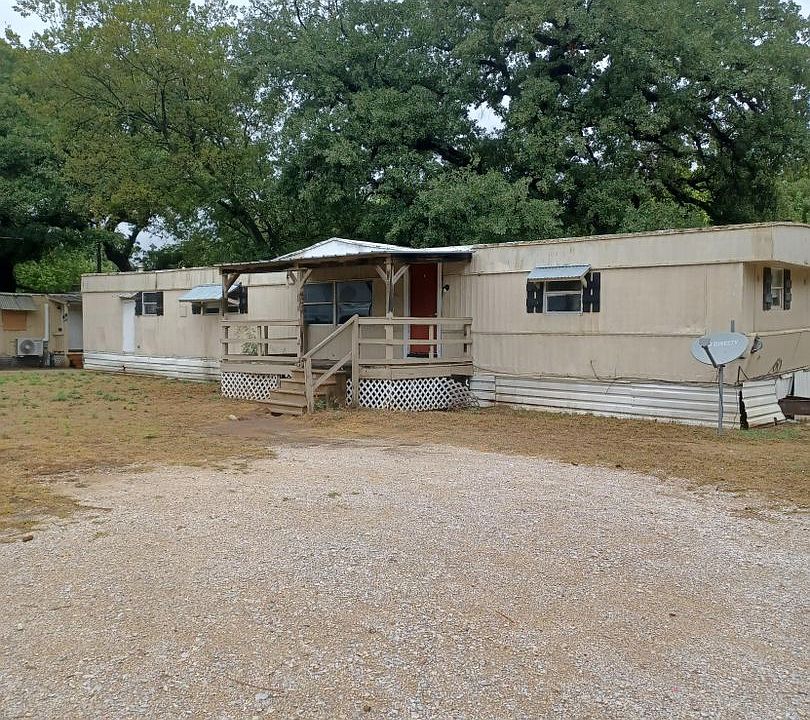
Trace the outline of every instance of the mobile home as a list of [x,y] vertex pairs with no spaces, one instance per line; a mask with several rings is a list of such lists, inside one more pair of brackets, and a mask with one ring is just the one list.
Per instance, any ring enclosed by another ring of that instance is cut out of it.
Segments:
[[369,406],[408,409],[444,408],[471,402],[711,423],[716,405],[715,370],[691,358],[690,343],[710,331],[728,330],[731,323],[750,340],[749,351],[727,370],[726,422],[739,423],[747,397],[757,423],[780,418],[776,397],[806,386],[810,364],[810,225],[764,224],[459,247],[418,249],[334,238],[270,261],[227,264],[217,268],[84,276],[82,286],[85,308],[85,363],[90,368],[164,373],[178,377],[219,379],[226,395],[270,401],[278,411],[298,412],[312,406],[317,394],[343,377],[347,402]]

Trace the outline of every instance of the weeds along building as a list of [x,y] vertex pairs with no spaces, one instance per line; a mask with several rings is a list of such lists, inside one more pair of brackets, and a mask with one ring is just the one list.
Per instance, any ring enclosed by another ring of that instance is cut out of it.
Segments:
[[303,412],[324,397],[369,406],[408,409],[440,409],[471,402],[695,422],[712,422],[716,405],[716,370],[692,359],[690,343],[710,331],[728,330],[731,323],[750,339],[747,353],[727,369],[726,422],[781,420],[777,396],[807,393],[810,363],[810,225],[772,223],[711,228],[442,248],[417,249],[335,238],[273,260],[180,270],[83,276],[85,366],[91,369],[151,373],[181,378],[219,380],[226,395],[266,401],[278,412]]

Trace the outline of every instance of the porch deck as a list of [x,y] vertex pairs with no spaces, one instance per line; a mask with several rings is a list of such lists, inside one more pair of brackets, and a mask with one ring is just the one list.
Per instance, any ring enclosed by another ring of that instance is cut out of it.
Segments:
[[308,407],[312,410],[317,389],[337,373],[345,373],[352,381],[352,391],[355,405],[360,381],[366,379],[385,379],[390,380],[466,376],[473,375],[471,318],[361,317],[355,315],[310,349],[304,353],[304,327],[295,319],[259,320],[236,320],[228,318],[222,321],[222,353],[220,366],[222,373],[241,373],[287,377],[303,370],[305,395]]

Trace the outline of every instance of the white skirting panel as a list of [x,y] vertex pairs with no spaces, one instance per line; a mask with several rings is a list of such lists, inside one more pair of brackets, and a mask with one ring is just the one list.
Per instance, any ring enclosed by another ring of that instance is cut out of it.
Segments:
[[745,419],[748,427],[759,427],[773,425],[785,421],[786,419],[778,403],[777,394],[777,378],[744,382],[742,386],[742,398],[746,415]]
[[[644,418],[695,424],[715,425],[717,420],[718,389],[716,385],[616,381],[612,382],[580,379],[515,377],[511,376],[475,375],[471,381],[472,394],[483,404],[498,403],[535,409],[632,418]],[[724,392],[724,427],[739,427],[739,387],[726,386]]]
[[[358,403],[360,407],[390,410],[411,411],[449,410],[469,407],[476,404],[466,383],[449,377],[433,377],[435,378],[377,379],[364,378],[359,381]],[[352,380],[347,380],[346,401],[347,406],[352,405]]]
[[224,372],[221,376],[221,393],[225,398],[259,401],[269,400],[274,391],[280,387],[280,375],[244,373]]
[[84,369],[97,371],[140,374],[169,377],[186,380],[207,381],[217,381],[220,376],[219,360],[206,358],[170,357],[157,357],[120,353],[98,352],[84,352]]

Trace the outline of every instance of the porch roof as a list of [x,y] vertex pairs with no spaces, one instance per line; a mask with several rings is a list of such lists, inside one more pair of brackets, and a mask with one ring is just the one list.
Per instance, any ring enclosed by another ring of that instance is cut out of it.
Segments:
[[222,273],[262,272],[279,271],[297,268],[312,268],[331,265],[362,264],[386,258],[398,259],[410,262],[424,262],[446,260],[469,260],[472,255],[472,247],[462,246],[427,248],[413,248],[333,237],[297,251],[282,255],[272,260],[218,265]]

